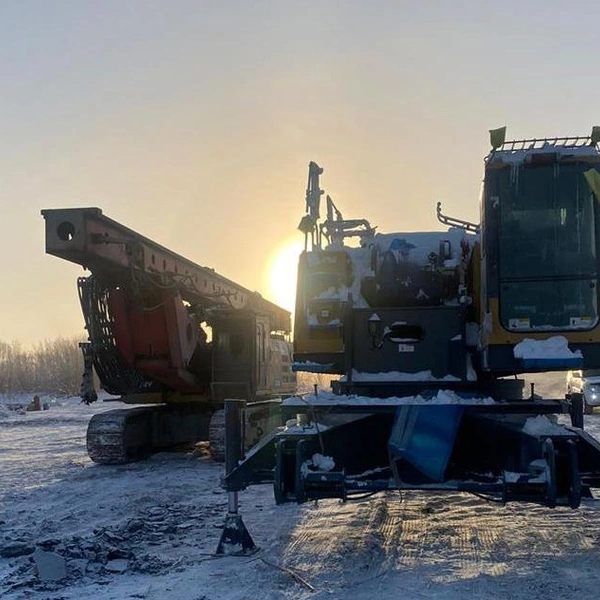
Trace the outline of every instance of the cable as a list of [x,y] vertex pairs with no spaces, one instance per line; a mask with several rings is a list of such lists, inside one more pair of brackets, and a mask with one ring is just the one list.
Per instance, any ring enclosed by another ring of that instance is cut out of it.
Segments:
[[482,494],[475,492],[467,492],[481,499],[491,502],[501,504],[505,504],[505,502],[501,499],[495,497]]
[[376,494],[380,493],[384,490],[378,490],[366,493],[359,495],[360,494],[347,493],[346,496],[347,501],[358,501],[370,498]]

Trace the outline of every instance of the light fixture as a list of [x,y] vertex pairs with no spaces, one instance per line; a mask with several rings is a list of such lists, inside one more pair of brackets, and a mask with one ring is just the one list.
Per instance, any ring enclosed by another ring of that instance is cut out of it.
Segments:
[[506,126],[495,129],[489,130],[490,136],[490,142],[493,150],[496,150],[504,144],[506,136]]
[[297,228],[303,233],[307,234],[311,232],[315,229],[315,225],[316,221],[311,215],[307,214],[302,217],[302,218]]

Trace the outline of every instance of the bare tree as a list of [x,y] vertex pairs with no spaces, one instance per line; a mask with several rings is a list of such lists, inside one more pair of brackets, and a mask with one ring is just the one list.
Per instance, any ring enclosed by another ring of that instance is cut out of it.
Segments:
[[59,338],[54,340],[45,340],[28,349],[23,348],[19,342],[8,343],[0,340],[0,393],[10,394],[22,392],[40,392],[59,395],[78,395],[83,367],[83,361],[77,338]]

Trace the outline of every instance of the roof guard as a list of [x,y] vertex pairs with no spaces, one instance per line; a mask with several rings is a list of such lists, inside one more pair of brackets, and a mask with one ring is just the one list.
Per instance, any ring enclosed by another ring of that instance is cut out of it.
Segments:
[[598,142],[591,136],[569,136],[565,137],[545,138],[536,138],[510,141],[506,141],[496,148],[491,152],[543,149],[550,148],[575,148],[589,146],[594,147],[598,150]]

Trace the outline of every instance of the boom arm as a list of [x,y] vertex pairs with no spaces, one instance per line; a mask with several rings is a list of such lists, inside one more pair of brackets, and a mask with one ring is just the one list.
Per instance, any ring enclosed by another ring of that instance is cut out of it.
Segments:
[[158,286],[177,288],[182,298],[187,301],[201,304],[206,307],[218,307],[238,309],[248,309],[268,316],[272,330],[289,333],[291,329],[290,313],[240,285],[218,274],[212,269],[200,266],[104,215],[100,208],[72,208],[68,209],[46,209],[41,211],[45,219],[46,252],[53,255],[81,265],[106,279],[119,283],[134,276],[151,277]]

